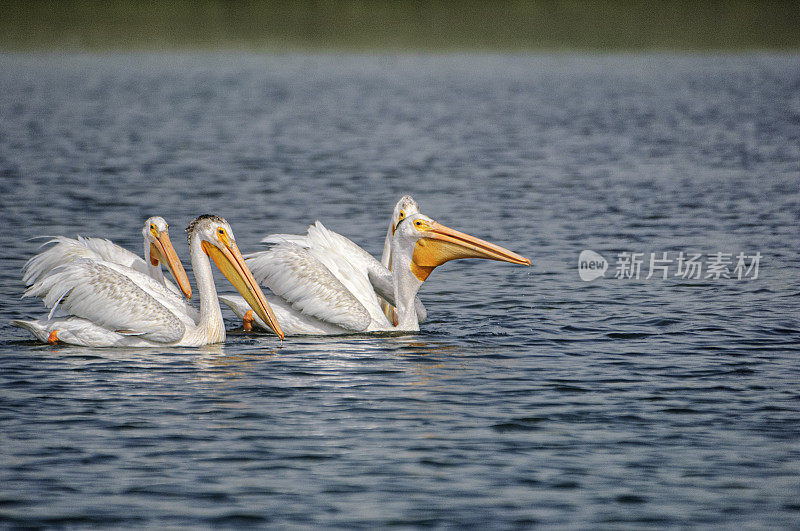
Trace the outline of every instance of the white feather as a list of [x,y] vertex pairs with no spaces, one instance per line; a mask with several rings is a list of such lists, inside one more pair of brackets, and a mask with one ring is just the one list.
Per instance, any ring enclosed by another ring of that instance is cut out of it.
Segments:
[[365,330],[370,325],[370,314],[364,306],[322,262],[307,249],[293,243],[281,243],[267,251],[253,254],[247,258],[247,264],[257,281],[288,302],[294,309],[303,314],[356,332]]
[[[367,252],[347,238],[326,228],[318,221],[303,235],[275,234],[265,237],[262,242],[274,244],[269,250],[248,255],[247,262],[256,279],[288,303],[289,307],[300,315],[283,316],[278,312],[281,305],[270,301],[287,333],[294,334],[359,332],[391,329],[392,325],[383,313],[378,300],[378,293],[394,300],[392,274]],[[230,305],[238,315],[246,310],[239,300]],[[342,328],[330,330],[331,325]]]
[[130,347],[139,346],[153,346],[150,342],[134,337],[125,336],[102,327],[87,320],[75,317],[61,317],[50,320],[13,320],[11,324],[29,331],[38,339],[43,342],[48,342],[51,331],[57,331],[57,341],[73,345],[91,347],[99,345],[108,346],[126,346]]
[[[198,346],[225,341],[225,331],[209,257],[203,250],[206,243],[233,253],[235,262],[241,260],[230,226],[224,219],[213,215],[202,215],[189,224],[190,254],[200,301],[200,313],[187,307],[182,296],[170,291],[158,280],[125,266],[94,258],[78,257],[48,271],[24,293],[24,297],[39,296],[52,310],[48,320],[18,320],[11,324],[27,329],[42,341],[54,340],[61,342],[95,347],[126,346],[142,347],[163,345]],[[38,272],[52,259],[44,258],[33,264]],[[271,312],[266,305],[257,304],[258,311]],[[258,290],[247,287],[247,291],[258,297]],[[273,324],[275,333],[283,337],[279,327]],[[244,283],[247,272],[237,275]],[[220,234],[228,234],[228,239],[220,238]],[[241,285],[234,280],[235,287]]]
[[[56,244],[27,261],[23,269],[23,282],[29,286],[39,281],[53,269],[78,258],[83,258],[114,263],[131,268],[143,274],[148,274],[148,268],[145,260],[128,250],[106,239],[84,237],[79,235],[76,239],[58,236],[41,245]],[[163,277],[164,284],[174,293],[180,293],[179,289],[174,283]]]
[[168,290],[149,277],[131,269],[108,262],[79,258],[54,269],[25,292],[24,297],[35,296],[41,297],[47,307],[52,308],[58,305],[71,315],[85,319],[111,331],[122,330],[140,334],[142,338],[159,343],[171,343],[180,340],[183,336],[188,317],[180,318],[181,312],[177,309],[184,304]]
[[[277,296],[265,295],[285,334],[289,336],[304,335],[333,335],[347,333],[351,333],[352,331],[323,321],[297,311],[291,304]],[[227,306],[241,319],[251,308],[243,297],[236,295],[220,296],[219,300]],[[264,331],[269,331],[268,327],[258,315],[252,314],[255,328]]]

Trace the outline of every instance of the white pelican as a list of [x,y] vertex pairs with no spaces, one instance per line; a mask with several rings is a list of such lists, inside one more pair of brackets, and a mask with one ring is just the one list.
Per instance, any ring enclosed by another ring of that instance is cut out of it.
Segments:
[[[327,229],[319,222],[309,228],[306,236],[269,236],[266,241],[282,241],[269,250],[248,255],[247,262],[256,278],[277,295],[268,297],[287,335],[311,334],[318,335],[384,331],[419,331],[419,320],[414,302],[417,292],[434,268],[450,260],[465,258],[483,258],[530,266],[530,260],[501,247],[443,226],[423,214],[405,215],[395,226],[391,247],[391,271],[347,238]],[[231,307],[238,316],[246,318],[247,308],[239,297],[221,297],[221,301]],[[379,296],[397,308],[397,323],[390,322],[380,307]],[[263,324],[255,317],[255,324],[262,328]]]
[[[82,258],[110,262],[128,267],[147,275],[177,294],[179,289],[187,299],[191,298],[191,287],[184,269],[170,241],[167,222],[159,215],[147,219],[142,230],[144,259],[107,239],[79,237],[75,239],[59,236],[43,244],[56,243],[53,246],[31,258],[23,267],[23,281],[28,286],[35,284],[46,276],[52,269],[77,258]],[[169,268],[178,284],[179,288],[165,278],[161,268],[162,262]]]
[[197,218],[187,227],[191,259],[200,299],[199,319],[195,321],[187,310],[182,298],[146,275],[132,269],[112,262],[78,258],[55,268],[27,290],[24,296],[37,296],[43,298],[46,306],[54,309],[59,306],[71,317],[31,321],[13,321],[13,325],[28,329],[41,341],[54,342],[58,341],[85,346],[197,346],[224,341],[226,335],[210,263],[209,256],[260,318],[282,339],[284,335],[268,303],[239,251],[229,224],[219,216],[205,215]]
[[[419,213],[419,207],[416,201],[409,195],[404,195],[395,205],[385,239],[381,259],[381,264],[390,271],[392,270],[392,247],[393,237],[397,224],[409,215]],[[386,316],[396,325],[398,321],[397,312],[395,308],[382,298],[379,298],[381,306]],[[424,306],[417,296],[414,301],[419,323],[423,323],[426,320],[427,312]]]
[[[404,195],[395,205],[385,239],[381,260],[381,265],[391,272],[392,248],[393,237],[397,224],[411,214],[419,213],[418,203],[409,195]],[[374,259],[361,248],[344,237],[337,252],[348,254],[346,261],[365,261],[371,268],[376,269]],[[262,239],[262,243],[275,244],[291,242],[306,248],[314,246],[309,240],[309,235],[272,234]],[[252,311],[248,312],[245,301],[240,298],[222,298],[222,302],[234,301],[233,311],[238,314],[237,310],[242,311],[244,329],[249,331],[252,327],[253,317]],[[397,310],[382,297],[378,296],[379,303],[384,313],[395,326],[398,321]],[[415,297],[414,301],[419,323],[423,323],[427,315],[427,311],[419,298]],[[271,301],[273,305],[279,306],[279,302]]]

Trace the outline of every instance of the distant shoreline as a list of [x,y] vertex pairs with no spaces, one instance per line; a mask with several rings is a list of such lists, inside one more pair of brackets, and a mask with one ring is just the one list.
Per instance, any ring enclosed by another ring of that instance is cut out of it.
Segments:
[[269,52],[335,51],[350,52],[422,52],[635,51],[800,51],[800,2],[740,0],[696,2],[666,0],[658,2],[601,0],[590,2],[563,0],[518,2],[465,0],[411,1],[346,0],[310,1],[177,0],[170,2],[125,0],[93,1],[67,0],[7,1],[0,8],[0,51],[85,51],[230,50]]

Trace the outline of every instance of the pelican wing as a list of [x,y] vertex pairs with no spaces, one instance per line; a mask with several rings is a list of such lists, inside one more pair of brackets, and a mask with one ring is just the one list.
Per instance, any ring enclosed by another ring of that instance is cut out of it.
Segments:
[[371,267],[368,271],[368,278],[376,295],[377,295],[392,305],[395,306],[394,280],[391,272],[380,264],[375,259],[376,266]]
[[97,254],[100,260],[106,261],[129,267],[144,273],[146,270],[146,265],[143,259],[132,252],[106,239],[98,238],[86,238],[79,236],[78,241]]
[[[384,269],[388,272],[378,261],[363,249],[349,239],[327,228],[317,220],[314,225],[309,227],[306,235],[278,234],[270,235],[260,240],[265,243],[292,243],[304,248],[329,255],[338,255],[359,269],[367,271]],[[331,262],[334,269],[338,268],[335,263]]]
[[[312,249],[318,248],[325,251],[325,256],[334,256],[338,252],[340,260],[344,260],[357,269],[360,273],[366,272],[367,278],[372,289],[362,283],[353,291],[362,303],[369,309],[373,308],[376,294],[393,306],[395,305],[394,280],[392,273],[384,264],[376,259],[362,248],[347,238],[335,232],[325,228],[319,221],[315,225],[309,229],[309,241],[314,242],[320,242],[316,246],[312,245]],[[419,323],[426,321],[427,311],[421,301],[416,295],[414,301]],[[378,303],[378,310],[381,316],[372,318],[382,322],[384,314]],[[387,260],[391,259],[391,248]],[[364,278],[362,273],[358,278]]]
[[[148,274],[147,265],[143,259],[132,252],[106,239],[83,237],[79,235],[76,239],[58,236],[42,245],[56,244],[28,260],[23,269],[23,282],[29,286],[39,281],[54,268],[78,258],[84,258],[114,263],[131,268],[143,274]],[[180,294],[180,289],[168,279],[164,278],[164,282],[168,289],[176,294]]]
[[182,339],[185,329],[184,321],[166,306],[171,305],[165,297],[169,292],[152,279],[131,269],[111,263],[87,259],[75,259],[67,264],[57,267],[26,291],[24,296],[37,296],[43,298],[45,305],[54,309],[58,306],[71,315],[82,318],[115,332],[138,336],[149,341],[160,343],[172,343]]
[[[383,322],[383,311],[375,300],[376,295],[395,306],[394,281],[392,273],[386,266],[349,239],[323,226],[318,220],[314,225],[310,226],[307,235],[273,234],[261,239],[265,243],[273,243],[290,242],[308,249],[324,263],[330,270],[358,299],[370,312],[376,322]],[[415,297],[414,303],[420,324],[426,320],[427,312],[419,297]],[[385,245],[383,260],[389,261],[391,257],[391,249],[387,250]],[[347,263],[348,267],[342,268],[338,264]],[[365,273],[369,284],[363,282]],[[387,235],[387,242],[391,233],[391,227]],[[353,270],[359,271],[353,276]]]
[[54,268],[78,258],[83,258],[107,261],[133,268],[141,272],[146,272],[144,261],[133,253],[119,246],[108,240],[99,238],[87,238],[80,236],[75,239],[58,236],[42,245],[56,244],[27,261],[23,269],[23,280],[26,285],[31,285],[39,281]]
[[[320,320],[298,311],[283,299],[270,293],[266,297],[275,314],[282,329],[287,336],[306,335],[336,335],[350,333],[351,331],[335,325]],[[241,319],[251,308],[243,297],[235,295],[220,296],[219,301],[227,306]],[[253,324],[256,329],[264,331],[270,331],[270,329],[258,315],[253,314]]]
[[40,319],[27,321],[19,320],[13,320],[11,324],[29,331],[42,342],[50,342],[49,334],[53,331],[57,331],[57,341],[73,345],[92,347],[97,346],[142,346],[141,343],[147,343],[139,338],[119,334],[87,320],[76,317],[69,316],[49,319]]
[[291,304],[293,308],[316,319],[354,331],[364,331],[370,324],[370,313],[320,260],[315,257],[308,249],[294,243],[280,243],[269,250],[252,254],[247,257],[247,264],[257,281]]
[[[97,254],[99,260],[110,262],[132,268],[134,270],[149,276],[148,265],[145,260],[132,252],[106,239],[98,238],[85,238],[78,235],[78,241]],[[182,298],[182,292],[174,283],[167,278],[163,278],[164,285],[172,292]]]
[[376,298],[376,294],[393,301],[394,297],[393,279],[391,273],[366,251],[349,239],[327,228],[317,220],[314,225],[310,226],[305,236],[279,234],[266,237],[262,241],[267,243],[279,241],[290,242],[303,247],[330,271],[333,276],[365,307],[374,323],[384,325],[388,324]]

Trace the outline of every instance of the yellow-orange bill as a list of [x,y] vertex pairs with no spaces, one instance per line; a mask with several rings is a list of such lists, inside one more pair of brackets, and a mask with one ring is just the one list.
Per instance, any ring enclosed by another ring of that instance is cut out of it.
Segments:
[[229,246],[222,249],[203,241],[203,250],[212,258],[217,266],[231,283],[244,298],[257,315],[273,330],[280,339],[284,339],[284,333],[281,328],[274,313],[264,295],[246,264],[234,241]]
[[427,223],[424,232],[424,237],[416,242],[412,258],[412,270],[419,280],[423,281],[427,278],[434,268],[450,260],[468,258],[477,258],[501,261],[527,266],[532,263],[529,259],[502,247],[447,227],[433,221]]
[[192,289],[187,275],[172,245],[167,232],[166,231],[161,233],[151,245],[151,263],[157,266],[159,260],[164,262],[171,272],[184,296],[188,299],[191,299]]

